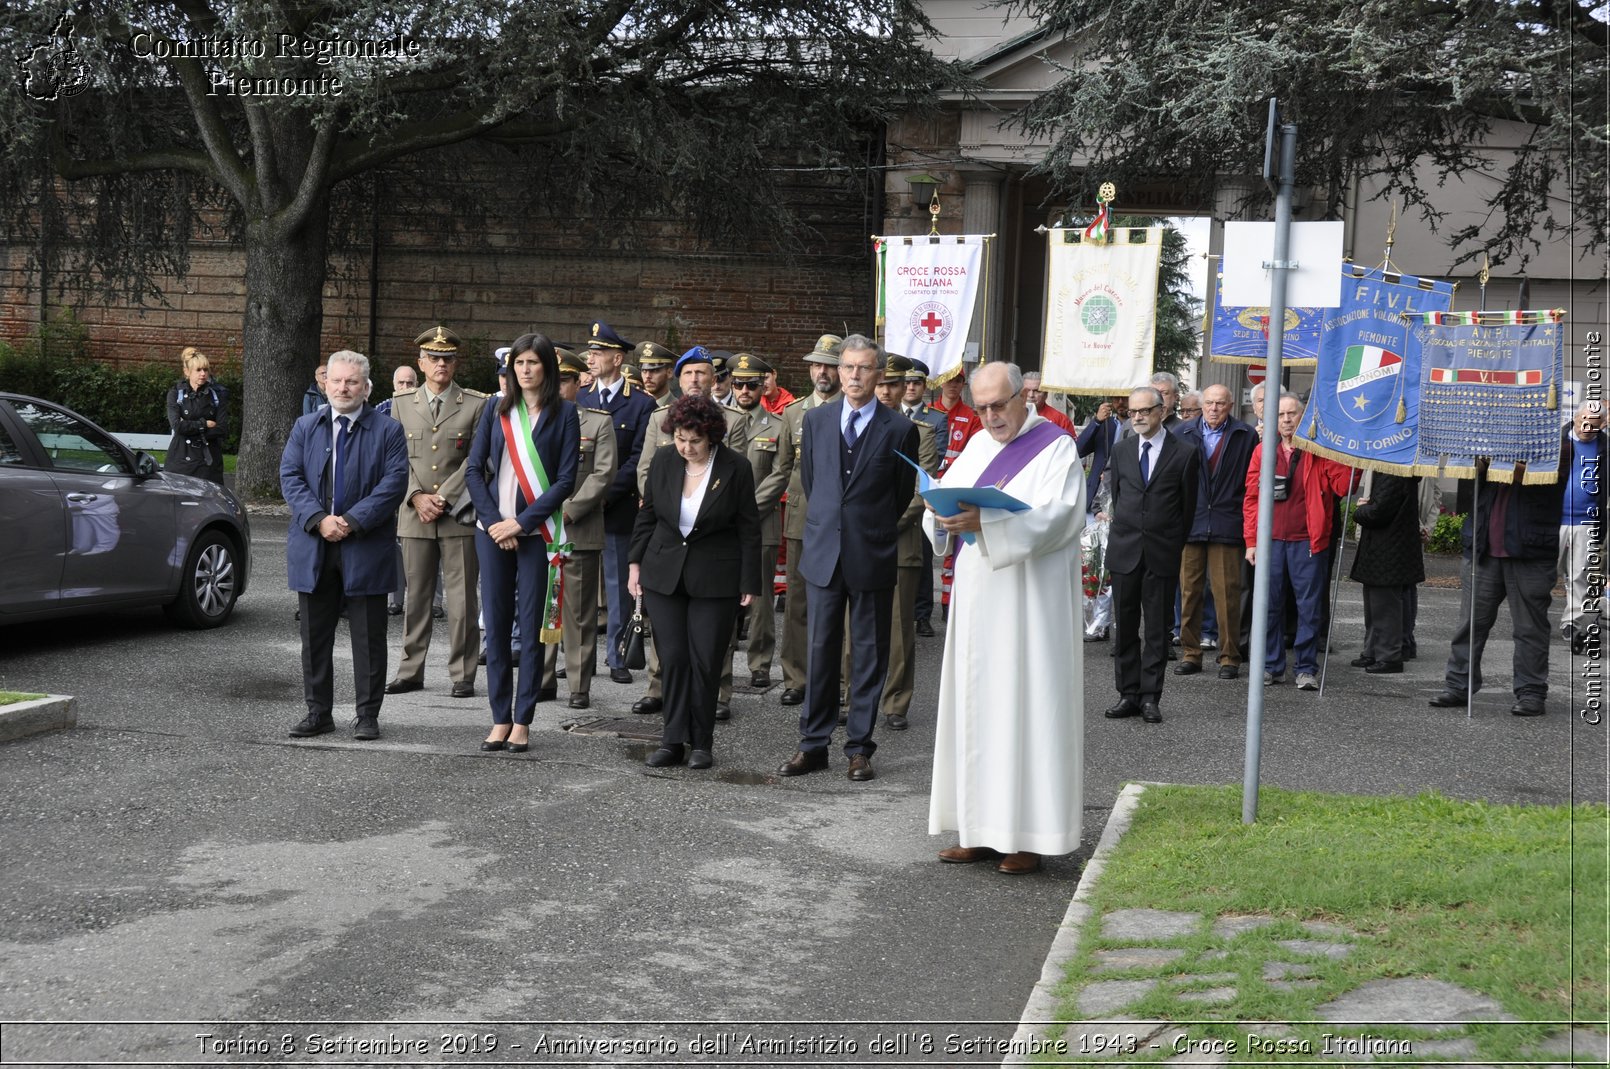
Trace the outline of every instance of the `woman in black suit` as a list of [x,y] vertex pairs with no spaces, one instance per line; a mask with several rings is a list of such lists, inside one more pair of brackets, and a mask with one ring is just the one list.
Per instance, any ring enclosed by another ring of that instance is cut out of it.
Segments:
[[628,592],[642,598],[651,622],[664,685],[665,721],[661,747],[646,759],[651,768],[687,763],[691,768],[710,768],[719,675],[740,606],[747,606],[761,594],[760,529],[752,470],[746,458],[722,444],[727,425],[716,404],[704,396],[686,395],[669,406],[663,429],[674,434],[675,450],[657,450],[653,455],[629,550]]
[[166,471],[197,477],[223,485],[223,443],[227,434],[225,406],[221,390],[210,382],[210,358],[194,348],[188,346],[181,354],[186,378],[170,389],[166,403],[168,419],[173,433],[164,465]]
[[[477,424],[470,454],[465,464],[466,484],[477,515],[476,545],[486,632],[488,693],[494,724],[481,750],[526,752],[540,681],[544,641],[558,641],[544,635],[543,618],[556,560],[552,551],[565,541],[560,530],[563,503],[574,487],[579,455],[579,418],[575,406],[560,398],[557,357],[552,342],[540,333],[519,336],[509,350],[502,394],[489,400]],[[522,640],[517,694],[511,695],[511,638],[516,619]]]

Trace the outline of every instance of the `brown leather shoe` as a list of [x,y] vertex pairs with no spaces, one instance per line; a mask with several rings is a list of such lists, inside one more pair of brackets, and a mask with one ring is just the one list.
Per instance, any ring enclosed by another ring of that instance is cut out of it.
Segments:
[[997,859],[1002,857],[999,851],[986,847],[965,847],[957,846],[942,850],[937,854],[941,861],[949,863],[965,864]]
[[851,758],[847,775],[850,780],[860,782],[872,780],[877,776],[872,766],[869,757],[863,754],[855,754]]
[[788,761],[778,768],[778,774],[787,777],[796,776],[827,769],[829,765],[828,752],[825,750],[799,751]]
[[1011,875],[1018,875],[1029,874],[1039,871],[1041,867],[1041,855],[1032,852],[1021,851],[1005,856],[996,867],[998,872]]

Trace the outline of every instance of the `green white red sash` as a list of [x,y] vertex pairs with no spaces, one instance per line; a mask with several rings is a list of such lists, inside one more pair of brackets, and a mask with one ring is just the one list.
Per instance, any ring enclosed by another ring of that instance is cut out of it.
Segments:
[[[501,416],[506,456],[510,459],[517,481],[526,500],[534,503],[551,486],[551,480],[535,447],[529,413],[523,398],[517,398],[513,407]],[[541,615],[539,641],[545,643],[557,642],[561,639],[563,590],[563,562],[572,552],[572,544],[565,540],[562,506],[542,523],[537,534],[543,539],[548,563],[548,574]]]

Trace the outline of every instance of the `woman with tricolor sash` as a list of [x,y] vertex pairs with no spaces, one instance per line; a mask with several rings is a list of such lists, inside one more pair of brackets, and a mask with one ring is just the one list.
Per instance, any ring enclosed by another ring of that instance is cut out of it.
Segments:
[[[563,561],[568,552],[561,507],[573,489],[578,464],[580,436],[577,409],[559,397],[558,363],[553,343],[543,334],[525,334],[513,341],[502,369],[503,392],[488,401],[465,466],[467,485],[477,516],[476,535],[486,636],[488,691],[494,725],[481,750],[527,752],[543,664],[542,644],[560,641]],[[516,621],[522,634],[517,692],[511,694],[511,638]]]

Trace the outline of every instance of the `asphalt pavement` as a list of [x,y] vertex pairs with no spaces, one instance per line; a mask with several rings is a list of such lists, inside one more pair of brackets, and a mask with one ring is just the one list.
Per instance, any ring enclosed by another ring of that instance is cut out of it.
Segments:
[[[444,628],[438,627],[423,692],[387,698],[379,743],[352,742],[339,705],[337,734],[307,743],[284,734],[303,713],[294,596],[284,588],[284,519],[254,516],[254,584],[228,628],[201,633],[173,630],[157,611],[0,628],[0,688],[76,694],[79,728],[0,746],[1,847],[8,891],[0,906],[0,1021],[80,1023],[6,1027],[4,1060],[284,1061],[368,1054],[408,1061],[395,1045],[427,1041],[431,1059],[542,1062],[575,1036],[571,1060],[766,1064],[754,1044],[773,1043],[773,1064],[870,1063],[877,1035],[893,1061],[966,1064],[1011,1035],[1111,805],[1125,782],[1241,783],[1247,680],[1168,676],[1161,726],[1100,717],[1113,698],[1109,644],[1072,644],[1085,659],[1086,823],[1082,850],[1027,878],[940,863],[925,825],[941,637],[922,641],[911,731],[880,733],[875,782],[849,783],[839,753],[831,771],[785,781],[772,772],[796,748],[796,711],[779,705],[780,688],[737,695],[709,772],[645,769],[646,743],[611,733],[645,729],[628,710],[643,688],[596,680],[591,711],[541,704],[528,756],[479,753],[489,718],[484,698],[448,698]],[[1367,676],[1346,666],[1363,631],[1359,589],[1347,583],[1337,613],[1335,650],[1324,695],[1271,688],[1264,722],[1262,783],[1287,788],[1374,794],[1438,791],[1454,797],[1545,804],[1606,800],[1606,727],[1582,719],[1584,662],[1553,643],[1548,716],[1510,716],[1508,623],[1503,616],[1486,651],[1489,685],[1473,711],[1430,709],[1458,611],[1458,590],[1427,586],[1421,593],[1419,657],[1402,676]],[[346,630],[337,639],[337,698],[351,696]],[[1035,672],[1001,650],[1001,672]]]

